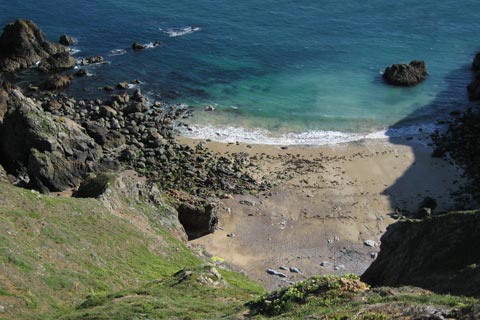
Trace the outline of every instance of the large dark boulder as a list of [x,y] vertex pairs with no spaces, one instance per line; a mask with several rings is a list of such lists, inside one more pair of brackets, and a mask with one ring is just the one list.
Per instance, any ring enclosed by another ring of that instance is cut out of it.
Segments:
[[480,296],[480,211],[466,212],[452,213],[424,220],[413,220],[398,222],[388,227],[387,231],[381,239],[381,250],[377,258],[361,277],[362,281],[374,286],[400,286],[409,285],[416,286],[442,293],[450,293],[458,295],[471,295]]
[[413,61],[408,64],[395,64],[386,68],[383,75],[384,80],[389,84],[399,86],[415,86],[426,78],[427,72],[426,65],[424,61]]
[[183,226],[188,236],[189,241],[214,232],[218,224],[218,214],[216,205],[212,203],[206,204],[197,204],[183,203],[177,208],[179,221]]
[[467,89],[469,100],[473,101],[480,100],[480,74],[477,74],[467,87]]
[[59,39],[59,43],[65,46],[70,46],[74,44],[74,40],[71,36],[64,34],[62,35],[61,35]]
[[115,181],[116,176],[111,174],[105,173],[101,173],[97,175],[93,174],[84,179],[81,183],[77,191],[72,194],[73,197],[82,198],[96,198],[104,194],[107,189],[113,181]]
[[70,54],[65,46],[47,41],[44,33],[38,27],[35,23],[30,20],[19,19],[5,26],[4,31],[0,38],[0,72],[12,72],[38,64],[44,64],[44,70],[50,70],[48,66],[55,66],[52,60],[62,59],[60,66],[67,68],[73,67],[71,59],[66,59]]
[[83,176],[91,170],[98,169],[96,165],[102,154],[101,147],[96,144],[92,138],[85,134],[80,126],[67,118],[56,117],[44,112],[40,105],[27,98],[19,90],[11,90],[9,94],[8,109],[0,126],[0,162],[9,173],[23,172],[28,174],[30,181],[29,187],[45,192],[54,191],[62,191],[68,188],[78,185]]
[[479,71],[480,69],[480,53],[477,53],[474,58],[474,59],[472,63],[472,69],[475,71]]

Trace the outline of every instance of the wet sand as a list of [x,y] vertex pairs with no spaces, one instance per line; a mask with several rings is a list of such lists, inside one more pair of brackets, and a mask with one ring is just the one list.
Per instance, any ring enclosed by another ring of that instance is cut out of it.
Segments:
[[[253,162],[248,171],[257,178],[267,177],[277,185],[270,190],[254,195],[234,195],[220,201],[220,229],[213,234],[191,241],[195,245],[200,246],[210,255],[223,258],[228,263],[242,270],[251,277],[260,281],[269,289],[274,289],[293,281],[304,279],[315,274],[339,274],[350,273],[361,274],[371,263],[379,250],[378,246],[372,247],[363,244],[367,240],[373,240],[379,245],[381,237],[388,225],[396,221],[392,216],[396,208],[414,213],[424,197],[431,196],[437,200],[438,206],[435,212],[450,210],[453,206],[451,195],[462,183],[461,171],[446,161],[431,157],[431,148],[425,145],[424,138],[420,141],[401,139],[393,142],[386,140],[371,140],[331,146],[310,147],[294,146],[285,147],[260,145],[230,144],[203,141],[212,152],[223,154],[246,152]],[[200,140],[179,138],[180,142],[195,146]],[[266,270],[270,268],[282,273],[285,277],[267,274]],[[301,273],[281,270],[281,266],[298,268]]]

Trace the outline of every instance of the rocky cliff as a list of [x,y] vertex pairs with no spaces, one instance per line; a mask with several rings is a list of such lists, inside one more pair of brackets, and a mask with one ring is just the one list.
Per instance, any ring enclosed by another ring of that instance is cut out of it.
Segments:
[[30,20],[19,19],[5,26],[4,31],[0,38],[0,72],[12,72],[35,65],[39,66],[42,71],[51,71],[73,67],[77,62],[70,54],[67,48],[62,45],[50,42],[46,39],[45,35],[38,27],[35,23]]
[[362,281],[374,286],[394,286],[411,285],[429,289],[436,292],[480,296],[480,211],[472,211],[470,212],[458,212],[423,220],[407,220],[396,223],[388,227],[387,231],[382,238],[381,250],[378,257],[362,276]]

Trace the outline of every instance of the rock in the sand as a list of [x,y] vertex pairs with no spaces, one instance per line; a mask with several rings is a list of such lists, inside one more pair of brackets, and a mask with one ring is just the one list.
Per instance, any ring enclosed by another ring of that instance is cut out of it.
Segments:
[[301,274],[300,273],[302,272],[296,267],[291,267],[289,268],[290,272],[295,273]]
[[427,72],[426,65],[424,61],[412,61],[408,64],[395,64],[390,66],[386,68],[384,72],[383,77],[388,84],[399,86],[415,86],[426,78]]
[[44,88],[47,90],[57,90],[65,88],[70,85],[72,78],[70,75],[62,74],[54,74],[47,79],[44,84]]
[[195,239],[214,232],[218,225],[218,219],[217,206],[213,203],[195,205],[188,203],[182,203],[177,209],[178,213],[178,217],[188,236],[189,240]]
[[480,53],[477,53],[474,58],[474,59],[472,63],[472,69],[475,71],[479,71],[480,69]]
[[256,202],[249,200],[240,200],[239,203],[244,205],[251,206],[256,206]]
[[65,46],[70,46],[74,44],[74,41],[72,37],[68,35],[64,34],[62,34],[59,39],[59,43]]
[[132,45],[132,49],[138,51],[138,50],[142,50],[146,48],[146,46],[137,42],[134,42]]
[[331,264],[327,261],[322,261],[320,264],[320,266],[325,267]]
[[375,241],[371,240],[366,240],[365,242],[364,240],[364,245],[371,247],[377,247],[378,245]]
[[341,264],[340,265],[336,265],[334,268],[334,270],[344,270],[346,269],[345,265]]
[[[75,62],[68,58],[69,54],[68,49],[61,45],[47,41],[44,33],[38,27],[35,23],[30,20],[19,19],[5,26],[4,31],[0,39],[0,72],[12,72],[38,64],[44,64],[45,70],[49,66],[70,68],[74,66]],[[52,63],[58,59],[64,60],[62,63]]]
[[269,274],[274,275],[278,275],[279,272],[273,269],[268,269],[265,271]]
[[284,266],[280,266],[279,269],[282,270],[286,270],[284,271],[288,270],[288,267]]

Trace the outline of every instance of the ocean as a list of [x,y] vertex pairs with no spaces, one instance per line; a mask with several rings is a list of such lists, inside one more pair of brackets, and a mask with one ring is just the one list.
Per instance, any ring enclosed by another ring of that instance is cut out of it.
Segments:
[[[38,24],[50,40],[57,40],[63,32],[77,39],[74,47],[76,59],[102,54],[109,63],[87,67],[91,76],[75,80],[69,91],[78,95],[107,97],[101,88],[123,81],[140,80],[141,91],[151,98],[190,105],[195,111],[189,122],[190,130],[182,129],[185,135],[222,141],[240,141],[252,143],[305,144],[320,145],[370,138],[412,134],[421,128],[426,132],[434,130],[438,121],[454,110],[463,110],[469,106],[465,88],[472,76],[470,66],[473,56],[480,48],[478,33],[480,29],[480,2],[471,0],[449,1],[379,1],[309,0],[295,1],[275,0],[253,1],[186,0],[166,1],[131,0],[79,1],[10,0],[0,2],[0,24],[4,25],[18,18],[29,18]],[[425,60],[428,68],[428,79],[414,88],[400,88],[386,85],[380,77],[385,67],[394,63],[407,63],[413,60]],[[134,41],[145,44],[161,41],[163,45],[136,52],[130,49]],[[204,111],[207,106],[214,106],[215,111]]]

